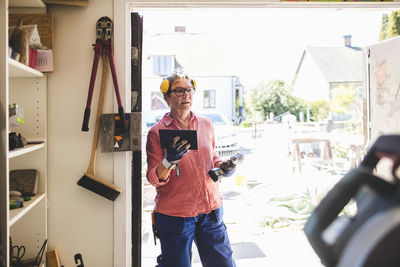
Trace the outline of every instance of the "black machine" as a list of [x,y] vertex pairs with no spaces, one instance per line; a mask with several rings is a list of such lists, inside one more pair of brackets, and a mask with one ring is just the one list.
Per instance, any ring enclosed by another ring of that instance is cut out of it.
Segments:
[[[350,267],[389,267],[400,266],[400,252],[399,248],[400,238],[400,180],[396,175],[396,171],[400,164],[400,135],[381,135],[370,149],[358,168],[350,170],[327,194],[321,201],[308,219],[305,226],[304,231],[311,245],[325,266]],[[383,158],[393,159],[392,180],[387,180],[377,176],[373,173],[377,163]],[[350,201],[356,201],[357,211],[353,216],[340,214]]]

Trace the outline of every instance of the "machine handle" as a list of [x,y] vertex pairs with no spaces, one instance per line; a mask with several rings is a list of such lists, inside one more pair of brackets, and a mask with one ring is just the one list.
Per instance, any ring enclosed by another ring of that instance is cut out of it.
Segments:
[[350,170],[330,191],[329,191],[308,219],[305,226],[304,231],[309,241],[313,248],[320,257],[323,263],[327,266],[334,266],[336,259],[328,244],[322,239],[322,233],[337,217],[342,210],[357,193],[361,186],[367,185],[372,189],[383,195],[393,194],[396,186],[360,168]]
[[396,161],[400,160],[400,135],[381,135],[375,142],[372,146],[368,151],[367,154],[362,161],[361,165],[371,169],[375,168],[379,160],[384,157],[390,158]]

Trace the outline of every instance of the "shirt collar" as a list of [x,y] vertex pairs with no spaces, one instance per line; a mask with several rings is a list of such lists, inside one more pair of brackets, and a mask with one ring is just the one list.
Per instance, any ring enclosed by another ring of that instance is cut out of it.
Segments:
[[[168,127],[173,123],[174,119],[169,116],[170,112],[168,112],[163,116],[162,120],[166,127]],[[196,119],[197,121],[197,117],[196,114],[192,111],[190,111],[191,117],[191,122],[195,120]]]

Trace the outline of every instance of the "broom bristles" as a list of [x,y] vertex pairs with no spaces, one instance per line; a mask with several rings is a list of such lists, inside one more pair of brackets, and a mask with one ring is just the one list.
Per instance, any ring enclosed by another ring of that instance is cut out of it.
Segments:
[[79,185],[103,197],[113,201],[118,197],[121,191],[118,187],[114,185],[103,180],[97,178],[92,175],[85,173],[80,179],[77,183]]

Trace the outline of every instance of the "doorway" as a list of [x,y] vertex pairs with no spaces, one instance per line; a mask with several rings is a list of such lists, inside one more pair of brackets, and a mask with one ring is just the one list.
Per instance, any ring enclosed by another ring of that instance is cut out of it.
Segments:
[[[353,110],[347,110],[353,121],[333,110],[313,112],[313,91],[327,89],[321,85],[310,90],[298,89],[297,96],[307,100],[301,113],[287,112],[248,111],[240,125],[235,125],[239,142],[239,149],[245,156],[245,163],[239,166],[235,176],[221,182],[221,192],[225,207],[225,219],[238,266],[253,264],[280,266],[322,266],[303,235],[302,226],[313,208],[334,183],[352,166],[358,162],[363,153],[364,137],[362,114],[352,114]],[[251,93],[256,94],[258,89],[278,88],[268,84],[272,81],[282,81],[289,87],[301,82],[307,84],[304,74],[306,64],[312,64],[306,59],[314,52],[312,48],[333,47],[346,47],[344,36],[351,34],[353,39],[349,49],[356,50],[377,41],[382,14],[390,12],[386,10],[281,9],[186,9],[162,11],[150,10],[140,11],[144,18],[143,69],[143,98],[144,129],[151,126],[166,110],[151,107],[151,99],[155,98],[159,86],[161,65],[167,71],[168,62],[188,66],[199,76],[208,77],[225,71],[238,78],[249,98],[243,101],[251,102]],[[194,52],[185,51],[186,57],[178,50],[147,52],[147,48],[157,49],[159,42],[146,43],[146,34],[181,38],[185,35],[205,34],[218,49],[216,53],[207,49],[210,54],[225,52],[221,63],[214,57],[212,63],[195,60]],[[149,214],[155,193],[143,177],[142,266],[154,266],[161,249],[154,245]],[[336,91],[361,91],[356,79],[353,85],[344,89],[338,84],[328,85],[328,96],[332,88],[340,88]],[[145,149],[143,148],[141,169],[145,170]],[[199,109],[204,109],[204,100],[198,97]],[[201,73],[197,65],[203,65],[208,74]],[[233,114],[224,114],[230,116],[229,120],[235,122]],[[198,259],[194,257],[194,266],[199,265]],[[370,23],[369,31],[365,31],[366,23]],[[368,36],[361,37],[361,32],[368,32]],[[154,74],[156,61],[158,74]],[[222,157],[230,157],[228,151]],[[338,25],[339,21],[344,24],[343,28]],[[330,35],[322,35],[325,30]],[[204,97],[204,93],[195,96]],[[265,18],[271,19],[260,23]],[[294,42],[298,47],[292,48]],[[315,86],[314,82],[307,81]]]

